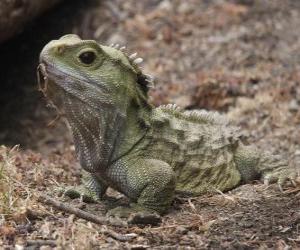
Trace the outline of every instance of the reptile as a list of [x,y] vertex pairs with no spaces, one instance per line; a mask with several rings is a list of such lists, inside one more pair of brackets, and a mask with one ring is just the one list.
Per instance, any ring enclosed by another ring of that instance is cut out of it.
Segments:
[[261,178],[267,183],[277,182],[280,187],[288,182],[294,183],[297,171],[283,158],[260,150],[256,147],[245,143],[239,129],[231,124],[225,116],[216,112],[201,110],[185,110],[172,104],[155,107],[148,102],[148,91],[153,83],[153,78],[143,72],[139,65],[142,59],[136,57],[136,53],[130,55],[124,51],[125,48],[118,45],[104,46],[93,40],[82,40],[78,35],[68,34],[57,40],[50,41],[40,53],[40,63],[38,67],[38,75],[40,88],[49,101],[59,109],[64,111],[74,139],[75,151],[83,170],[82,185],[72,188],[70,194],[84,195],[93,199],[101,199],[109,186],[126,195],[130,201],[129,207],[117,207],[108,212],[113,215],[125,210],[129,213],[140,211],[165,214],[171,205],[175,194],[195,196],[218,190],[223,192],[253,180]]

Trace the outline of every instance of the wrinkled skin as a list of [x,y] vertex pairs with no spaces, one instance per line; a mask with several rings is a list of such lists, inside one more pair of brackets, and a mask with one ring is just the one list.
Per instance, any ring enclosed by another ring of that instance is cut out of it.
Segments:
[[198,195],[216,190],[225,191],[233,188],[242,183],[262,177],[267,182],[278,182],[280,186],[288,180],[294,181],[297,172],[282,159],[260,152],[254,147],[246,146],[241,142],[238,130],[228,124],[225,118],[219,114],[203,111],[185,111],[173,105],[162,106],[155,109],[147,101],[147,92],[151,79],[141,72],[137,64],[140,60],[134,60],[116,47],[104,46],[90,40],[81,40],[77,35],[67,35],[57,40],[53,40],[45,46],[40,55],[40,64],[38,69],[41,88],[45,95],[60,109],[64,110],[72,131],[77,156],[83,169],[83,185],[68,190],[67,194],[74,197],[79,195],[96,200],[101,199],[107,188],[111,187],[131,198],[130,208],[116,208],[108,212],[112,215],[127,216],[133,212],[141,211],[161,214],[165,213],[171,204],[175,193],[187,195]]

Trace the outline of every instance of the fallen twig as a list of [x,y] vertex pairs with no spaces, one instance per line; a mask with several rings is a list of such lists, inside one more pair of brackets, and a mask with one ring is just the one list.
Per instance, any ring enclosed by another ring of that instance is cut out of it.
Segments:
[[57,245],[55,240],[28,240],[27,239],[26,246],[30,246],[39,247],[44,246],[48,245],[46,246],[56,247]]
[[285,191],[283,191],[283,194],[288,194],[295,193],[300,191],[300,187],[292,189],[289,189]]
[[225,198],[226,199],[227,199],[235,203],[237,202],[235,198],[235,197],[225,194],[220,190],[216,189],[215,190],[215,191]]
[[64,211],[75,215],[78,217],[97,224],[103,225],[111,225],[121,227],[125,227],[127,226],[127,222],[123,221],[122,220],[108,217],[98,216],[92,214],[82,210],[69,205],[63,202],[57,201],[47,195],[41,194],[37,194],[39,195],[35,195],[38,199],[38,201],[42,202],[42,203],[50,205],[56,208],[56,209]]
[[[102,225],[100,229],[100,232],[103,234],[105,234],[119,241],[123,241],[123,242],[132,240],[132,239],[137,237],[139,235],[135,233],[121,234],[116,232],[110,229],[108,229],[106,225]],[[91,230],[93,232],[99,232],[99,230],[89,226],[88,225],[80,224],[80,226],[81,226],[87,229],[87,230]],[[77,224],[79,224],[78,222]]]
[[121,234],[109,229],[106,227],[102,227],[101,232],[108,235],[117,240],[122,241],[129,241],[134,238],[138,236],[138,235],[134,233],[126,234]]
[[170,229],[180,227],[187,229],[190,229],[194,227],[199,227],[199,224],[202,224],[198,222],[194,222],[196,223],[192,223],[189,225],[183,225],[177,224],[162,226],[154,228],[151,228],[151,230],[158,231],[156,230]]

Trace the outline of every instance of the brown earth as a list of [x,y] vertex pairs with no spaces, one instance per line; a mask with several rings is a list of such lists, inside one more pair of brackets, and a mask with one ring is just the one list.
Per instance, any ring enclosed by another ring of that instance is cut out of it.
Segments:
[[[300,1],[287,0],[183,1],[164,1],[103,0],[86,6],[75,1],[71,9],[65,4],[55,13],[50,13],[27,30],[22,36],[24,44],[19,48],[20,37],[0,48],[6,63],[2,68],[2,88],[0,137],[1,143],[11,147],[15,144],[21,144],[21,150],[1,148],[0,183],[0,210],[1,214],[0,225],[1,245],[10,249],[15,245],[22,246],[27,244],[28,249],[51,249],[55,246],[64,249],[175,249],[179,248],[186,249],[283,249],[300,248],[300,187],[286,187],[281,194],[275,184],[267,187],[259,182],[243,185],[232,191],[187,199],[177,198],[169,212],[158,226],[131,225],[127,227],[107,225],[97,225],[38,202],[36,196],[40,193],[49,194],[56,199],[102,217],[108,208],[127,202],[125,198],[111,190],[109,200],[102,203],[89,204],[59,196],[56,190],[60,187],[79,183],[79,166],[74,155],[74,148],[63,118],[50,127],[46,125],[56,116],[53,110],[44,108],[45,102],[36,91],[34,71],[40,49],[47,41],[67,32],[79,33],[83,38],[92,38],[106,44],[115,43],[127,45],[129,51],[138,51],[139,55],[145,58],[144,71],[157,77],[156,89],[150,91],[155,105],[172,102],[187,108],[204,108],[224,112],[249,135],[250,141],[257,144],[261,149],[279,153],[290,159],[291,163],[299,168],[300,160],[300,75],[299,70],[300,48]],[[32,39],[27,33],[35,29],[38,39]],[[55,28],[47,33],[49,25]]]

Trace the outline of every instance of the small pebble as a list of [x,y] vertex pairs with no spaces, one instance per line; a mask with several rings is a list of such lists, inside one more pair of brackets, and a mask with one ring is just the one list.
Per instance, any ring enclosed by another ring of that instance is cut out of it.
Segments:
[[293,112],[297,112],[299,109],[299,105],[297,101],[297,100],[294,99],[290,101],[289,106],[289,110]]
[[186,234],[188,231],[188,229],[184,227],[180,226],[179,225],[176,229],[176,232],[179,234]]

